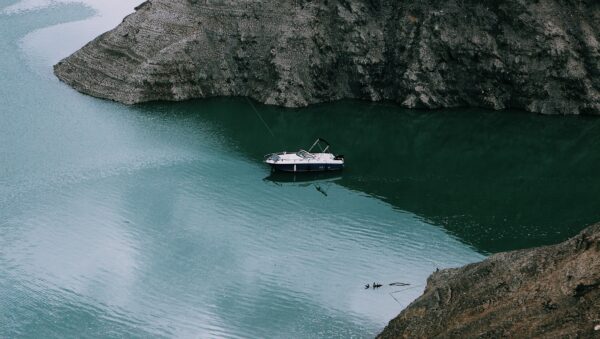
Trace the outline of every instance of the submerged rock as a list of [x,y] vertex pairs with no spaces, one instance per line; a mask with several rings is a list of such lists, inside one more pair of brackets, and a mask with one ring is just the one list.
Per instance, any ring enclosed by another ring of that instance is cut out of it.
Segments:
[[573,238],[557,245],[496,254],[481,262],[456,269],[448,269],[433,273],[428,280],[424,294],[410,305],[384,329],[378,338],[421,338],[446,337],[469,338],[479,337],[490,338],[504,337],[527,338],[537,337],[554,338],[589,338],[600,335],[596,329],[600,324],[600,223],[588,228]]
[[181,100],[200,97],[223,96],[248,96],[264,103],[293,107],[345,98],[373,100],[393,100],[406,107],[431,108],[475,106],[497,109],[516,108],[548,114],[600,114],[600,3],[596,0],[512,0],[490,1],[423,0],[419,1],[365,0],[284,0],[280,1],[228,0],[151,0],[143,3],[116,28],[100,36],[54,66],[55,73],[60,79],[81,92],[130,104],[154,100]]

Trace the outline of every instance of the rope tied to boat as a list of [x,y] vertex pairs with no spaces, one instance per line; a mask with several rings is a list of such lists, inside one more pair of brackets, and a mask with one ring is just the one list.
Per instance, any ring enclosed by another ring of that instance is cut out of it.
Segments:
[[254,105],[248,97],[245,97],[245,98],[247,102],[255,113],[259,119],[261,121],[268,131],[277,142],[282,146],[282,144],[278,138],[275,135],[271,129],[261,115]]

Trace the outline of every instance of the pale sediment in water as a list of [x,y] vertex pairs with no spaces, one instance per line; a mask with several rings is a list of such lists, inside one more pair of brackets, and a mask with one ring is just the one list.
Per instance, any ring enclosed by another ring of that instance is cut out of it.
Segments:
[[[0,128],[0,153],[3,165],[0,180],[0,319],[0,337],[155,336],[258,337],[368,337],[380,331],[388,321],[419,294],[428,275],[437,267],[453,267],[482,259],[486,253],[562,240],[599,216],[595,203],[600,184],[595,173],[599,167],[600,121],[583,118],[551,118],[504,112],[500,114],[480,110],[431,112],[401,110],[395,105],[347,101],[312,106],[295,112],[272,106],[255,106],[279,139],[272,138],[244,100],[222,99],[126,106],[79,95],[48,75],[55,54],[38,50],[50,46],[68,51],[74,44],[63,30],[94,29],[73,23],[39,31],[45,25],[84,18],[92,13],[77,6],[67,6],[2,16],[0,41],[10,48],[0,49],[5,68],[1,77],[3,118]],[[262,181],[270,173],[260,162],[264,153],[311,143],[315,136],[326,136],[353,161],[340,179],[328,185],[326,197],[306,184]],[[414,289],[395,294],[400,304],[390,297],[391,287],[365,291],[364,282],[408,281]],[[21,45],[21,35],[33,31],[48,45],[36,46],[34,38]],[[26,56],[37,57],[33,73]],[[46,67],[39,77],[38,66]]]

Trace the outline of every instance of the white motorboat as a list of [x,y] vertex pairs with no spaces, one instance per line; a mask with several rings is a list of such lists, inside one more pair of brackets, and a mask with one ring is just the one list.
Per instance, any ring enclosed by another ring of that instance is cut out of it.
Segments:
[[[266,154],[264,162],[270,165],[273,170],[288,172],[310,172],[335,171],[343,169],[344,165],[344,155],[335,155],[330,152],[330,146],[328,142],[322,138],[318,138],[309,149],[308,151],[301,149],[296,152],[282,152]],[[319,148],[320,152],[312,152],[315,147]]]

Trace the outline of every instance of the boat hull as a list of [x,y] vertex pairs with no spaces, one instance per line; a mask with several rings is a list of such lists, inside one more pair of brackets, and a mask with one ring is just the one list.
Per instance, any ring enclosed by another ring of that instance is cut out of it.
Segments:
[[338,171],[343,169],[343,164],[319,163],[314,163],[312,164],[270,164],[271,168],[276,171],[289,172],[319,172],[334,171]]

